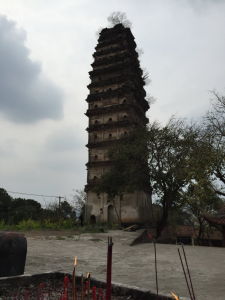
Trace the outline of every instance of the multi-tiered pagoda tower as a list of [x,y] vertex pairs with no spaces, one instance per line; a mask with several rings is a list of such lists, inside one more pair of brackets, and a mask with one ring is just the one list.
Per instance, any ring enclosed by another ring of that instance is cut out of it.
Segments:
[[132,223],[142,223],[149,220],[151,207],[151,198],[147,191],[135,191],[134,193],[126,194],[111,201],[106,194],[97,194],[93,191],[93,187],[101,176],[108,171],[112,163],[109,159],[108,152],[111,146],[138,126],[145,127],[148,121],[145,114],[149,107],[148,103],[145,99],[144,81],[142,75],[136,50],[136,44],[130,29],[125,27],[121,24],[117,24],[112,28],[106,28],[101,31],[95,53],[93,54],[94,60],[92,64],[93,70],[89,72],[90,76],[91,82],[88,86],[90,92],[87,98],[88,105],[88,109],[86,114],[89,118],[88,135],[88,140],[89,160],[87,164],[87,184],[86,188],[87,194],[86,217],[86,222],[102,222],[117,223],[120,221],[127,224]]

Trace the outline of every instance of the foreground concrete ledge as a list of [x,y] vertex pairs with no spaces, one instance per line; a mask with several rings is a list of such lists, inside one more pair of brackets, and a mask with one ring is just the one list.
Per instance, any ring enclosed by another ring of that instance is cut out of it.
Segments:
[[[0,296],[1,294],[1,289],[9,288],[13,286],[15,288],[30,284],[35,281],[37,284],[43,282],[43,280],[55,280],[64,278],[65,273],[59,271],[53,272],[49,271],[47,272],[32,274],[27,274],[16,276],[8,277],[4,277],[0,278]],[[112,284],[112,290],[113,294],[120,296],[127,296],[131,295],[135,298],[139,300],[172,300],[171,296],[167,295],[158,295],[158,296],[154,293],[146,289],[136,287],[118,283],[114,282]],[[106,283],[97,279],[92,277],[91,280],[91,284],[102,288],[106,288]],[[79,285],[81,278],[81,273],[78,273],[76,277]],[[179,298],[183,300],[189,298]],[[67,274],[71,277],[73,275]]]

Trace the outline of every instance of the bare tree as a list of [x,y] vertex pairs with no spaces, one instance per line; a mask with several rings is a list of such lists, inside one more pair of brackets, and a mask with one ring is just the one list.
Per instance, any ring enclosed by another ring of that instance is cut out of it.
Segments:
[[223,139],[225,139],[225,97],[221,95],[214,91],[212,91],[212,93],[214,96],[213,102],[212,103],[212,107],[210,111],[208,111],[207,116],[206,114],[207,125],[220,141]]
[[79,217],[82,213],[82,211],[85,205],[87,199],[87,195],[85,191],[81,189],[80,190],[76,189],[78,190],[75,190],[75,192],[73,196],[73,205],[75,209],[77,217],[78,215]]
[[116,12],[112,12],[110,16],[107,19],[109,23],[112,27],[118,24],[122,24],[125,26],[123,27],[128,27],[130,28],[132,24],[127,18],[126,13],[118,11],[114,11]]
[[146,99],[146,100],[148,103],[151,108],[151,104],[152,105],[157,101],[155,97],[147,94]]
[[208,112],[205,118],[205,136],[208,142],[211,146],[213,155],[211,161],[213,165],[213,174],[215,178],[215,190],[220,196],[225,196],[225,97],[218,94],[217,92],[213,91],[214,98],[213,100],[211,109]]
[[138,48],[137,46],[136,51],[137,52],[139,57],[142,55],[143,55],[144,52],[142,48]]
[[149,85],[151,82],[150,76],[149,72],[145,69],[143,69],[143,73],[142,77],[143,81],[144,79],[145,85]]

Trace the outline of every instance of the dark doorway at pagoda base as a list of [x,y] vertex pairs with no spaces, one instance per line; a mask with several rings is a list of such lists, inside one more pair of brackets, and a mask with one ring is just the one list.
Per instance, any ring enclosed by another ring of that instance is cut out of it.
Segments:
[[108,214],[107,218],[108,216],[107,220],[109,224],[113,224],[115,222],[115,218],[114,209],[113,205],[109,205],[108,208]]
[[90,218],[90,224],[95,225],[96,223],[96,216],[95,215],[91,215]]
[[186,245],[192,245],[192,237],[190,236],[178,236],[177,239],[177,244],[181,244],[179,243]]

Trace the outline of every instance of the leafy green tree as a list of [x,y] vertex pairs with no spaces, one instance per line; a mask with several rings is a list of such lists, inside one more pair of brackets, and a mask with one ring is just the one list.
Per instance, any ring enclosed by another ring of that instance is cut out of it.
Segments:
[[76,215],[75,211],[73,207],[69,202],[65,200],[64,202],[63,200],[60,204],[56,201],[48,205],[43,211],[42,216],[43,214],[43,219],[49,219],[54,222],[56,222],[62,219],[68,219],[70,218],[75,219]]
[[147,130],[139,129],[133,132],[126,138],[113,148],[110,153],[110,157],[113,163],[110,171],[103,175],[96,187],[96,192],[106,192],[112,200],[116,196],[120,196],[124,193],[136,190],[149,190],[162,208],[161,218],[157,220],[157,237],[159,236],[166,225],[171,208],[179,202],[181,193],[188,183],[190,179],[190,174],[189,170],[192,154],[196,145],[197,135],[193,127],[189,128],[181,121],[171,120],[166,126],[162,127],[158,123],[153,123]]
[[150,180],[153,190],[153,196],[162,207],[162,211],[161,218],[157,222],[157,237],[159,237],[162,231],[167,224],[169,213],[174,206],[180,205],[180,198],[181,194],[188,184],[193,175],[190,171],[193,153],[194,153],[197,141],[197,134],[193,127],[194,126],[188,127],[182,121],[171,119],[166,126],[162,127],[158,124],[154,123],[149,127],[148,136],[149,171]]
[[132,192],[135,190],[144,190],[149,189],[149,172],[147,164],[148,155],[147,142],[146,143],[147,133],[144,128],[142,129],[136,129],[129,135],[120,140],[117,144],[112,147],[109,153],[109,158],[112,162],[112,166],[110,167],[110,171],[105,173],[100,179],[98,183],[95,188],[96,193],[104,192],[107,193],[110,198],[121,195],[125,192]]
[[2,188],[0,188],[0,220],[2,220],[7,223],[9,222],[10,218],[10,212],[12,199],[11,196],[9,196],[6,190]]
[[[223,114],[220,116],[220,110],[213,110],[221,124],[218,135],[214,127],[194,124],[188,125],[183,121],[172,119],[163,127],[156,122],[150,125],[146,131],[142,129],[133,132],[117,144],[110,152],[110,158],[113,163],[109,172],[105,173],[96,185],[96,193],[105,192],[112,199],[127,192],[131,192],[138,189],[151,191],[153,198],[161,207],[160,218],[156,219],[157,237],[159,237],[162,231],[167,224],[169,213],[174,207],[181,207],[183,196],[186,192],[186,200],[191,198],[190,194],[194,184],[198,186],[198,189],[203,190],[206,182],[210,188],[206,189],[210,196],[209,198],[193,195],[192,202],[197,205],[197,201],[200,201],[201,211],[208,211],[210,203],[206,201],[211,201],[217,203],[218,198],[215,193],[223,195],[223,187],[218,188],[218,180],[224,184],[224,161],[225,157],[224,153],[223,118]],[[197,193],[196,186],[193,190]]]
[[[97,194],[102,193],[106,193],[109,199],[113,202],[115,201],[115,197],[121,197],[122,199],[124,193],[128,193],[132,192],[136,190],[143,190],[147,191],[151,193],[151,190],[149,178],[149,172],[147,162],[148,158],[147,141],[147,133],[145,128],[136,128],[132,133],[117,141],[117,143],[113,146],[111,148],[108,154],[109,155],[109,159],[112,163],[109,171],[104,174],[96,183],[94,189]],[[115,205],[114,205],[116,214],[118,219],[118,222],[121,223],[120,217]]]
[[[149,177],[149,172],[147,162],[148,157],[147,142],[146,144],[147,133],[144,128],[138,128],[129,135],[118,141],[117,144],[112,147],[109,152],[109,158],[112,162],[112,164],[109,171],[104,174],[96,183],[95,187],[95,191],[97,194],[102,193],[106,193],[111,201],[114,202],[115,197],[122,197],[124,193],[128,193],[132,192],[136,190],[143,190],[151,192]],[[116,214],[119,222],[121,221],[118,213],[116,210]],[[117,207],[114,205],[115,209]]]
[[31,219],[36,220],[40,219],[41,215],[41,204],[38,202],[32,199],[15,198],[15,199],[12,200],[11,205],[11,209],[10,213],[11,217],[11,222],[14,224],[16,224],[23,220],[26,220]]
[[76,214],[72,206],[65,200],[66,201],[62,201],[60,205],[60,216],[65,219],[72,218],[74,218],[75,220]]

